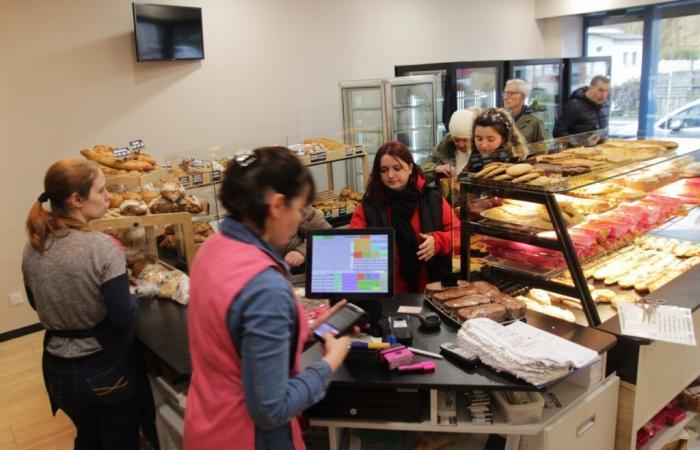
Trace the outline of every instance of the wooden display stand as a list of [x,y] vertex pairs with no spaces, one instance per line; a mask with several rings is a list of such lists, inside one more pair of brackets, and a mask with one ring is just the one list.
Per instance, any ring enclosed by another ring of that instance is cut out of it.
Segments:
[[89,226],[96,231],[102,231],[124,229],[132,229],[140,227],[144,229],[148,251],[156,255],[158,254],[158,248],[156,239],[159,234],[156,229],[159,227],[165,227],[172,224],[181,226],[182,234],[182,243],[188,267],[191,267],[195,250],[194,243],[192,221],[192,214],[185,212],[179,212],[177,213],[153,214],[138,216],[126,216],[98,219],[89,222]]
[[152,184],[159,186],[163,184],[162,179],[167,179],[169,176],[169,172],[163,168],[159,168],[139,176],[129,175],[106,175],[106,186],[112,186],[121,185],[127,187],[140,187],[148,184]]

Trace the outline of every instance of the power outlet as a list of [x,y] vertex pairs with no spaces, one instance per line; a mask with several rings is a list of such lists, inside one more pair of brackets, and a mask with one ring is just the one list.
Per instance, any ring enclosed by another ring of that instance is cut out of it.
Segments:
[[11,307],[12,306],[16,306],[24,302],[25,300],[24,296],[21,291],[17,291],[9,294],[9,299]]

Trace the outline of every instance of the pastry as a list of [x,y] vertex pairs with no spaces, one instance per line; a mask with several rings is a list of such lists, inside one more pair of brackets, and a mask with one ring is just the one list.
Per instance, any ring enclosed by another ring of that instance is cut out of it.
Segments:
[[506,169],[506,174],[514,178],[524,175],[529,172],[530,172],[535,168],[531,165],[526,163],[522,163],[520,164],[516,164],[511,166]]
[[595,302],[606,303],[610,303],[616,294],[615,292],[609,289],[594,289],[591,293],[592,297]]
[[[438,281],[432,282],[427,284],[425,289],[427,294],[432,294],[454,288],[455,287],[449,286],[443,286],[442,282]],[[469,287],[469,282],[462,280],[457,280],[457,287]]]
[[162,197],[173,202],[176,202],[182,198],[185,194],[185,190],[183,186],[178,183],[174,182],[166,182],[161,188],[160,192]]
[[148,213],[148,207],[144,201],[140,200],[135,200],[131,199],[129,200],[124,200],[121,204],[119,210],[122,215],[131,216],[137,216],[144,215]]
[[535,301],[543,305],[551,305],[551,298],[547,292],[541,289],[533,288],[528,292],[528,296]]
[[180,211],[180,208],[178,204],[163,197],[157,197],[156,199],[152,200],[148,207],[153,214],[172,213]]
[[495,295],[500,293],[500,290],[495,286],[490,283],[483,281],[476,281],[471,283],[470,287],[476,289],[480,293],[488,297]]
[[542,175],[538,172],[534,172],[534,171],[525,174],[513,179],[512,182],[515,183],[520,183],[529,181],[540,177]]
[[493,178],[496,176],[502,175],[506,172],[507,166],[505,165],[498,165],[492,170],[486,173],[487,174],[481,177],[486,178]]
[[473,175],[476,177],[484,177],[497,168],[501,166],[501,164],[499,163],[489,163],[480,171]]
[[485,317],[498,322],[504,321],[506,317],[506,308],[500,304],[493,303],[489,304],[484,304],[460,309],[457,311],[457,315],[462,321],[480,317]]
[[493,302],[501,305],[505,307],[506,311],[506,318],[509,320],[514,320],[522,318],[526,315],[527,307],[526,303],[522,301],[505,294],[500,294],[492,297]]
[[507,181],[512,179],[513,178],[509,175],[505,173],[492,178],[494,179],[492,180],[499,181]]
[[477,294],[472,294],[447,301],[441,304],[446,310],[456,310],[467,307],[490,303],[489,298],[482,294],[476,293]]
[[121,194],[124,200],[142,200],[141,196],[139,193],[130,191],[126,191]]
[[200,214],[203,210],[201,202],[196,196],[190,195],[186,195],[177,202],[180,211],[184,211],[188,212],[192,214]]
[[122,195],[117,193],[112,193],[110,199],[110,208],[118,208],[124,200],[124,199]]
[[465,286],[466,287],[449,288],[441,292],[437,292],[433,294],[433,299],[441,303],[449,300],[458,298],[467,295],[471,294],[480,293],[476,289],[471,287]]
[[540,186],[544,186],[549,184],[553,182],[553,179],[547,176],[538,174],[538,177],[530,180],[525,183],[529,185]]
[[153,187],[147,187],[142,189],[140,193],[141,199],[148,203],[152,201],[156,197],[160,196],[160,190]]
[[636,302],[636,298],[634,295],[630,294],[617,294],[612,298],[611,302],[612,306],[616,309],[618,308],[619,304],[624,303],[634,303]]

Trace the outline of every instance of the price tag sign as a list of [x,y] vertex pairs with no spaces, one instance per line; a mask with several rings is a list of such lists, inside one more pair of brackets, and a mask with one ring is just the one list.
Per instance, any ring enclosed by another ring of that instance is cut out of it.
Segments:
[[310,156],[310,160],[312,163],[317,162],[321,162],[326,160],[326,153],[324,152],[322,153],[320,153],[314,154]]
[[364,145],[359,145],[355,147],[355,153],[356,155],[360,155],[364,153],[365,148]]
[[341,207],[343,208],[339,208],[339,215],[346,215],[347,213],[347,208],[345,207]]
[[353,156],[354,152],[354,149],[351,147],[346,147],[345,151],[345,155],[346,157]]
[[203,160],[199,159],[193,159],[191,165],[195,168],[201,168],[205,167],[205,164]]
[[133,153],[140,153],[140,150],[144,148],[145,146],[142,139],[137,139],[135,140],[129,141],[129,145]]
[[180,177],[179,176],[178,181],[184,188],[184,186],[188,186],[190,183],[190,178],[187,176],[183,176],[185,177]]
[[193,175],[192,176],[192,181],[193,185],[197,185],[205,183],[204,182],[204,178],[203,174],[195,174]]
[[213,183],[214,182],[222,181],[221,180],[221,171],[219,170],[212,170],[211,175]]
[[131,155],[133,153],[132,152],[129,148],[125,147],[120,147],[122,148],[117,148],[112,150],[113,154],[115,158],[125,158]]
[[324,219],[332,218],[332,211],[328,210],[324,210]]
[[163,166],[162,164],[162,168],[163,168],[169,172],[173,171],[172,170],[172,165],[170,164],[164,164]]

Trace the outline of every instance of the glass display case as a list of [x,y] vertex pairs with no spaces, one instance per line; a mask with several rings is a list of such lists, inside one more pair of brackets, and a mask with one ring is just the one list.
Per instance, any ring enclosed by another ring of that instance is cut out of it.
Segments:
[[372,157],[381,145],[386,141],[387,131],[387,111],[385,101],[385,80],[365,80],[361,81],[349,81],[340,83],[343,115],[343,125],[345,132],[345,142],[351,143],[355,145],[364,145],[368,154]]
[[[345,133],[345,143],[353,145],[368,145],[367,150],[371,163],[378,147],[388,140],[397,140],[408,146],[418,164],[436,145],[438,133],[437,116],[437,93],[440,82],[438,75],[420,75],[418,76],[399,77],[383,80],[346,81],[340,82]],[[383,94],[381,106],[377,103],[379,92]],[[380,117],[384,122],[379,122]]]
[[[700,212],[700,183],[696,159],[700,154],[700,140],[668,141],[623,141],[609,140],[594,147],[568,147],[571,139],[548,142],[547,150],[531,155],[524,163],[486,167],[482,172],[468,176],[460,185],[461,250],[461,278],[479,276],[495,283],[506,280],[528,287],[517,298],[526,303],[528,308],[580,324],[596,327],[616,316],[617,304],[638,301],[700,263],[700,236],[696,225]],[[689,233],[668,234],[668,229],[695,230]],[[587,136],[579,136],[576,140],[586,140]]]
[[504,64],[501,62],[462,62],[460,63],[455,63],[455,83],[456,109],[463,109],[471,107],[477,107],[483,109],[494,107],[498,107],[502,105],[501,97],[504,81]]
[[529,84],[530,90],[529,96],[524,102],[533,109],[535,115],[543,120],[546,139],[551,139],[555,121],[559,114],[562,106],[563,78],[564,65],[563,60],[557,59],[549,60],[532,60],[512,61],[508,63],[509,80],[515,78],[524,80]]
[[452,85],[453,75],[448,65],[438,64],[425,64],[427,65],[407,66],[398,66],[394,69],[396,77],[405,76],[428,75],[438,76],[440,81],[437,85],[436,98],[437,122],[437,139],[438,143],[446,134],[451,114],[454,110],[453,102],[450,95]]

